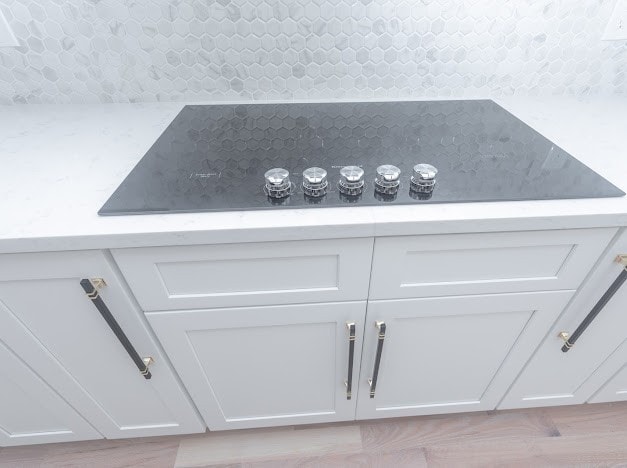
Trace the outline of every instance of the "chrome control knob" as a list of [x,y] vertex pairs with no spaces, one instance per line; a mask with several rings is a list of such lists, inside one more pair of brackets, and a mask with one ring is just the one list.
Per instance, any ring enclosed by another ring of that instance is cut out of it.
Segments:
[[388,195],[396,194],[400,185],[400,178],[401,170],[397,167],[393,165],[381,165],[376,169],[377,175],[374,183],[375,191],[381,194]]
[[292,190],[292,185],[289,176],[289,171],[282,168],[274,168],[269,170],[264,174],[265,182],[264,190],[267,195],[272,198],[284,198],[290,195]]
[[435,167],[429,164],[416,164],[413,169],[413,174],[410,180],[410,189],[419,193],[428,193],[432,192],[436,183],[436,178],[438,171]]
[[363,192],[364,184],[364,173],[363,169],[357,166],[345,166],[340,171],[340,179],[338,185],[339,191],[343,194],[353,196],[361,194]]
[[304,193],[308,196],[313,197],[321,197],[325,195],[328,187],[327,172],[325,169],[317,167],[311,167],[303,170],[303,178],[302,185]]

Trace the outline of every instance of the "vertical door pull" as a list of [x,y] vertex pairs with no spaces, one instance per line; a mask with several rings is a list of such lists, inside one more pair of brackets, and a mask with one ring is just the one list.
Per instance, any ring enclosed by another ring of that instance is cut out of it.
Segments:
[[564,343],[561,349],[564,353],[568,352],[574,345],[587,328],[620,288],[627,279],[627,255],[619,255],[615,261],[623,265],[623,269],[618,276],[580,324],[571,336],[566,332],[560,332],[558,336],[562,339]]
[[349,349],[348,360],[348,367],[347,380],[345,381],[346,391],[346,399],[351,401],[352,395],[353,367],[354,353],[356,335],[356,326],[354,322],[347,322],[346,326],[348,330]]
[[378,376],[381,357],[382,353],[386,330],[386,326],[385,322],[381,321],[376,321],[375,326],[378,331],[378,337],[376,354],[372,378],[367,380],[370,386],[370,398],[374,398],[375,394]]
[[87,296],[92,302],[115,335],[127,352],[139,370],[141,375],[146,379],[151,379],[151,374],[148,367],[154,362],[153,357],[140,357],[102,299],[99,295],[98,289],[106,284],[101,278],[96,279],[81,279],[80,284]]

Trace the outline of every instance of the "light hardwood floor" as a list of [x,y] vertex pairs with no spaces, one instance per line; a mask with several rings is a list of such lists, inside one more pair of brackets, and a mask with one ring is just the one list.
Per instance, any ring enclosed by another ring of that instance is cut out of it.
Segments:
[[551,466],[622,466],[627,467],[627,402],[618,403],[419,417],[372,421],[209,433],[198,435],[70,443],[0,449],[0,467],[178,467],[266,468],[277,467],[375,467],[526,466],[538,467]]

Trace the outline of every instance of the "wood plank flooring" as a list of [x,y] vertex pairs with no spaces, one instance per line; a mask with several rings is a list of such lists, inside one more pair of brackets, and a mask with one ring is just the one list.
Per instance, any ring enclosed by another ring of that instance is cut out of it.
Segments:
[[199,467],[242,468],[303,467],[465,467],[507,466],[560,467],[592,467],[627,466],[627,402],[616,403],[417,417],[383,420],[209,433],[198,435],[96,441],[4,448],[0,449],[0,468],[69,467],[109,468],[128,467],[184,468]]

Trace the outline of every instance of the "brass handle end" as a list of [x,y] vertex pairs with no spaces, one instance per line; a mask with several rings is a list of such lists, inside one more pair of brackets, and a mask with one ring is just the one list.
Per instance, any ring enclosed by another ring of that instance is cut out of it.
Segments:
[[150,356],[146,356],[148,357],[142,357],[142,362],[143,362],[145,366],[144,370],[141,370],[140,373],[145,376],[146,376],[150,374],[150,366],[155,363],[154,362],[154,358]]
[[563,331],[558,334],[558,337],[564,342],[564,346],[569,349],[574,345],[569,342],[570,334],[567,332]]
[[92,285],[93,285],[95,289],[101,289],[107,285],[106,281],[102,278],[91,278],[90,281]]

